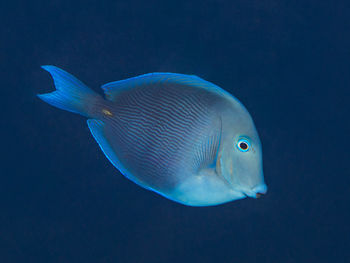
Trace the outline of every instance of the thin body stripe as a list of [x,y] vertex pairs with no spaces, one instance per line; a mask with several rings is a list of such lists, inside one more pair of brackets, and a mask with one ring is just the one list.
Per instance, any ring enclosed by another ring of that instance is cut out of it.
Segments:
[[212,130],[218,127],[211,127],[215,116],[213,107],[218,99],[210,93],[198,89],[172,83],[162,82],[157,85],[134,87],[118,94],[112,105],[115,116],[105,119],[106,137],[121,162],[131,174],[147,186],[163,191],[171,189],[179,181],[190,174],[196,172],[204,163],[208,163],[208,158],[212,159],[219,143],[217,134],[212,137]]

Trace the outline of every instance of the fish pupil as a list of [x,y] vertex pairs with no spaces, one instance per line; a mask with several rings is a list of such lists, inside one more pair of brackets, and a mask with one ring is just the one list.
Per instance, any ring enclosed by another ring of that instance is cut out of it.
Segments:
[[243,142],[242,141],[239,145],[242,150],[247,150],[248,148],[248,147],[247,143]]

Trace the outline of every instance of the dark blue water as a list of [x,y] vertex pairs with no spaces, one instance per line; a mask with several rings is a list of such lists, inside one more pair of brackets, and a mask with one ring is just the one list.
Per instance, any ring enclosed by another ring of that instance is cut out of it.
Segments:
[[[2,1],[0,11],[1,138],[0,229],[0,262],[245,262],[350,262],[350,203],[349,137],[350,59],[350,1],[289,1],[285,0],[193,1],[54,1]],[[247,199],[215,207],[195,208],[177,204],[139,187],[123,177],[107,160],[90,134],[83,117],[53,108],[36,98],[35,94],[54,90],[50,76],[39,67],[46,64],[56,65],[75,75],[96,91],[101,92],[99,86],[107,82],[156,71],[195,74],[228,90],[242,101],[253,116],[263,144],[265,177],[269,188],[268,194],[259,200]]]

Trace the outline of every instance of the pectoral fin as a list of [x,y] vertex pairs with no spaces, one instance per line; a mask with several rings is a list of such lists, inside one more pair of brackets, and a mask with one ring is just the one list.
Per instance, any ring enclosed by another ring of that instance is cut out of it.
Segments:
[[215,172],[217,160],[219,152],[221,137],[222,131],[222,127],[221,118],[216,118],[211,125],[211,129],[208,129],[210,134],[204,135],[199,144],[196,148],[195,155],[194,161],[195,159],[195,165],[198,175],[203,173],[204,171],[213,170],[208,173]]

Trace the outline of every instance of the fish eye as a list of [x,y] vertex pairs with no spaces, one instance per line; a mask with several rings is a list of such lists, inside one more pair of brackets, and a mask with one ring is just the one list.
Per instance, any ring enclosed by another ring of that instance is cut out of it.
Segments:
[[247,152],[248,151],[250,147],[250,142],[249,144],[248,140],[244,139],[240,139],[241,140],[238,140],[237,144],[237,148],[241,151],[243,152]]

